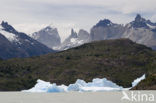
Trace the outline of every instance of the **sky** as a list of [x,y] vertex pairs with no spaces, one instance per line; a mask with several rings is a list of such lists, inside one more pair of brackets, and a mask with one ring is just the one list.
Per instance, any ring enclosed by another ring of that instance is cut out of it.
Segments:
[[93,25],[95,25],[99,20],[104,19],[110,19],[112,22],[117,23],[125,24],[133,20],[134,19],[136,14],[138,13],[142,15],[144,17],[151,20],[151,21],[156,22],[156,0],[0,0],[0,21],[4,20],[5,21],[12,25],[19,31],[24,32],[28,34],[30,34],[39,30],[47,26],[47,25],[51,25],[53,27],[57,28],[62,40],[62,41],[67,37],[69,36],[71,29],[72,28],[74,28],[77,33],[79,29],[84,29],[88,31],[89,32]]

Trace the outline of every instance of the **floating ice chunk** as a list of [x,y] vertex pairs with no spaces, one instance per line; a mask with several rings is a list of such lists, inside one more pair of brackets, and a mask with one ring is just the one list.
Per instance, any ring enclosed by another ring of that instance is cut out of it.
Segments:
[[99,92],[104,91],[117,91],[125,89],[121,87],[117,88],[113,87],[83,87],[82,86],[81,91],[84,91],[87,92],[85,91],[90,92],[98,92],[101,91]]
[[141,81],[145,79],[145,73],[144,75],[139,78],[138,78],[132,82],[132,87],[134,87],[138,85]]
[[59,86],[58,86],[54,83],[55,84],[50,84],[50,82],[46,82],[41,80],[37,80],[37,84],[31,89],[22,91],[25,92],[65,92],[65,91],[67,87],[63,85]]
[[119,88],[121,86],[119,86],[111,81],[110,81],[105,78],[101,79],[97,78],[95,79],[92,80],[94,81],[87,83],[87,85],[85,86],[92,87],[96,86],[99,87],[114,87]]
[[124,88],[121,86],[116,85],[118,84],[111,82],[113,81],[110,81],[105,78],[101,79],[97,78],[92,80],[92,82],[88,82],[88,83],[83,80],[78,79],[74,84],[70,84],[69,86],[61,85],[56,85],[55,83],[51,84],[49,83],[51,82],[46,82],[41,80],[37,80],[37,84],[31,89],[27,90],[24,90],[24,92],[64,92],[75,91],[88,92],[105,91],[115,91],[124,90],[128,90],[137,85],[141,80],[145,79],[145,73],[142,77],[138,78],[132,82],[132,87],[128,88]]

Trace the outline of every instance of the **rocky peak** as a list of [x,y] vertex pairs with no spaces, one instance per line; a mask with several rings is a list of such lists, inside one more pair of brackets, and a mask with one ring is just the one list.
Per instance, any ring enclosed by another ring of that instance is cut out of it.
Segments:
[[5,30],[9,32],[16,32],[16,31],[12,26],[7,23],[9,22],[6,22],[2,21],[1,25],[3,28]]
[[93,27],[104,27],[111,26],[113,23],[108,19],[103,19],[105,20],[101,20]]
[[70,37],[73,38],[77,38],[77,33],[72,29],[71,28],[71,33]]
[[135,20],[130,23],[132,27],[137,28],[149,28],[146,23],[146,19],[142,18],[140,14],[137,14],[136,18],[135,19]]
[[58,32],[57,28],[54,28],[50,26],[48,26],[39,31],[32,34],[32,37],[38,41],[42,43],[50,48],[52,48],[60,45],[61,43],[61,39]]
[[142,15],[138,14],[137,15],[135,19],[136,22],[140,22],[145,20],[140,16]]

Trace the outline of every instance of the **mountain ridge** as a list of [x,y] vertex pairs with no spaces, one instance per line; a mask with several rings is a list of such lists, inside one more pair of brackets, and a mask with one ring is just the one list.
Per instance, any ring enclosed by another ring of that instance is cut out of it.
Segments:
[[2,21],[2,23],[0,25],[0,55],[1,58],[6,59],[18,57],[25,57],[36,56],[52,52],[56,52],[55,51],[47,47],[39,42],[38,42],[30,37],[24,33],[16,31],[13,27],[6,22]]
[[[133,21],[130,22],[124,25],[122,24],[113,23],[111,20],[107,19],[105,19],[101,20],[90,29],[90,33],[89,34],[86,30],[82,29],[81,28],[77,34],[72,28],[70,35],[61,43],[55,41],[61,41],[58,39],[55,40],[49,36],[42,35],[42,40],[37,40],[44,44],[53,49],[61,51],[78,46],[83,44],[86,43],[94,41],[111,39],[128,38],[135,42],[146,45],[146,46],[151,47],[155,50],[156,46],[156,36],[155,38],[156,32],[156,23],[154,23],[149,20],[147,20],[144,18],[139,14],[137,14]],[[54,42],[56,44],[54,47],[53,43],[52,44],[48,43],[48,44],[44,42],[47,41],[44,37],[44,36],[51,42]],[[78,35],[81,34],[81,37]],[[43,34],[47,34],[46,32]],[[58,32],[57,35],[58,36],[59,36]],[[56,38],[55,35],[54,38]],[[42,31],[44,28],[41,30]],[[83,30],[83,33],[82,31]],[[82,38],[83,37],[85,38]]]
[[138,14],[137,15],[134,20],[134,21],[131,22],[126,24],[125,26],[120,24],[118,24],[112,23],[109,19],[109,23],[111,23],[111,25],[107,25],[103,26],[104,25],[99,26],[95,26],[103,22],[104,22],[108,19],[101,20],[94,26],[92,27],[91,32],[91,41],[104,40],[109,39],[113,39],[126,38],[131,39],[131,40],[140,44],[147,45],[145,46],[152,47],[154,49],[155,49],[156,43],[156,31],[155,33],[156,27],[156,23],[153,23],[149,20],[147,20],[144,18],[140,16],[142,15]]

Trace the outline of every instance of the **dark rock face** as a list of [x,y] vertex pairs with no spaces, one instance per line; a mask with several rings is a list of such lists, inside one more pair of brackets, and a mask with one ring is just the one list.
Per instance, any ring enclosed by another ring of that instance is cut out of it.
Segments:
[[60,37],[56,28],[53,28],[49,26],[37,32],[33,33],[33,36],[32,37],[38,41],[44,44],[50,48],[57,47],[55,46],[60,46],[61,42],[61,41]]
[[98,23],[93,27],[106,27],[112,25],[112,22],[110,20],[106,19],[102,20],[100,20],[99,23]]
[[13,58],[18,57],[23,57],[38,56],[44,54],[45,54],[52,52],[56,52],[51,49],[50,49],[44,45],[35,40],[28,36],[24,33],[19,32],[17,31],[10,25],[6,22],[2,22],[0,30],[0,58],[5,59]]
[[137,14],[137,15],[134,21],[130,23],[132,27],[137,28],[142,28],[140,27],[149,28],[146,23],[146,20],[143,18],[142,18],[140,14]]
[[2,21],[1,26],[4,27],[4,30],[9,32],[13,32],[16,33],[16,30],[10,25],[6,22]]
[[77,38],[77,34],[72,28],[71,32],[71,36],[70,34],[69,38]]

